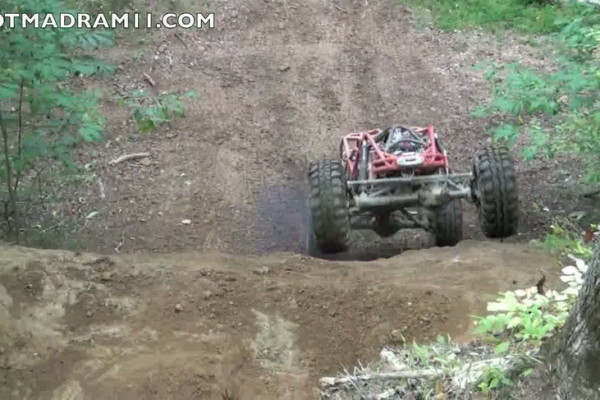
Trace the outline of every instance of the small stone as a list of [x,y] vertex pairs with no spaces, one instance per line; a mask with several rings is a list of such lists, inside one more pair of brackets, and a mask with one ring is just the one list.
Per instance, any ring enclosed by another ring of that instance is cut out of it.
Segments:
[[141,160],[141,164],[145,166],[148,166],[152,164],[152,162],[150,158],[146,157]]
[[290,66],[286,64],[287,65],[283,65],[278,68],[280,72],[284,72],[289,70],[290,68]]
[[106,271],[108,272],[103,272],[101,275],[101,281],[105,281],[103,282],[110,281],[112,278],[112,272]]
[[283,30],[284,28],[285,30],[285,24],[284,22],[280,22],[279,25],[279,29]]
[[182,312],[184,310],[182,305],[178,303],[178,304],[175,305],[175,312]]
[[206,300],[210,299],[212,296],[213,295],[211,291],[205,291],[203,295],[203,298]]
[[266,275],[270,273],[271,272],[269,268],[267,267],[261,267],[263,268],[253,270],[253,273],[257,275]]

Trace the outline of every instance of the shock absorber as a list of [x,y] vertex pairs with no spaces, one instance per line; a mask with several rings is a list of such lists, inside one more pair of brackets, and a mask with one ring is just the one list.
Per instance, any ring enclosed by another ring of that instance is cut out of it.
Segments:
[[[362,140],[362,146],[361,159],[359,169],[359,180],[368,180],[369,154],[369,145],[367,140]],[[362,185],[359,192],[366,192],[366,185]]]

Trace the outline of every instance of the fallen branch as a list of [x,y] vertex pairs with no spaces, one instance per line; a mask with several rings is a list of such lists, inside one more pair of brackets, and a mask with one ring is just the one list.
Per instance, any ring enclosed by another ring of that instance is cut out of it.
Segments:
[[174,37],[178,39],[184,46],[187,50],[188,46],[187,44],[184,40],[180,35],[179,33],[174,33]]
[[146,81],[153,87],[157,86],[156,85],[155,81],[146,73],[143,73],[143,76]]
[[387,373],[361,374],[336,378],[328,377],[321,378],[319,381],[322,387],[341,385],[353,382],[357,380],[366,381],[366,380],[411,379],[442,376],[442,372],[434,369],[424,369],[422,370],[414,370],[394,372]]
[[66,222],[66,219],[63,220],[47,228],[42,230],[41,232],[44,233],[48,232],[48,231],[58,227],[62,225]]
[[109,164],[113,166],[122,162],[130,160],[135,159],[145,158],[150,156],[150,152],[140,152],[142,153],[137,153],[127,154],[110,161]]

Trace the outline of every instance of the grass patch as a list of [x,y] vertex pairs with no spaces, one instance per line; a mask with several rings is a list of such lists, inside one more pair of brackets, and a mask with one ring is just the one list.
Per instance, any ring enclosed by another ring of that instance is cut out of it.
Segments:
[[506,30],[510,29],[530,34],[548,34],[559,30],[555,23],[556,19],[574,17],[577,13],[581,6],[574,2],[551,4],[546,4],[532,0],[465,0],[461,1],[451,0],[399,0],[401,4],[409,6],[417,10],[428,9],[431,13],[436,25],[445,31],[458,30],[467,30],[481,28],[491,31]]

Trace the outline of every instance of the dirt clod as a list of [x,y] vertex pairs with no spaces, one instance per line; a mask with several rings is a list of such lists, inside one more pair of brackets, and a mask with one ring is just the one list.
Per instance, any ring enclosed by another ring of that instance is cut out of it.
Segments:
[[110,281],[112,278],[113,272],[106,271],[101,274],[101,280],[104,282]]

